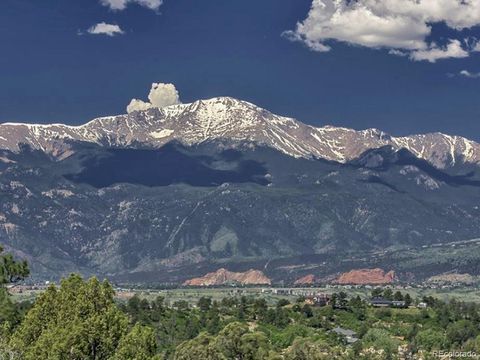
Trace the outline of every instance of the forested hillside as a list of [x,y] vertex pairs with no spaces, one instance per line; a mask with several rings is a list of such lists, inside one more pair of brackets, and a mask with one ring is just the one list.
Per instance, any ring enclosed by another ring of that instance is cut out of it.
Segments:
[[[407,295],[387,289],[373,289],[372,296],[404,302],[399,308],[377,308],[359,297],[350,298],[344,293],[333,294],[327,306],[314,306],[301,296],[293,303],[283,299],[271,306],[264,298],[243,297],[229,297],[217,302],[203,296],[194,307],[182,300],[168,305],[161,296],[151,301],[134,296],[123,302],[117,300],[112,287],[107,281],[101,282],[94,278],[85,281],[78,275],[72,275],[62,281],[59,287],[51,286],[32,303],[13,303],[4,285],[20,280],[29,274],[25,263],[16,261],[9,255],[3,255],[0,262],[2,279],[0,310],[1,329],[0,338],[0,355],[13,359],[85,359],[112,360],[189,359],[193,360],[260,359],[308,360],[327,359],[430,359],[434,350],[443,350],[480,352],[480,305],[452,301],[448,304],[432,298],[412,299]],[[416,306],[421,300],[423,308]]]

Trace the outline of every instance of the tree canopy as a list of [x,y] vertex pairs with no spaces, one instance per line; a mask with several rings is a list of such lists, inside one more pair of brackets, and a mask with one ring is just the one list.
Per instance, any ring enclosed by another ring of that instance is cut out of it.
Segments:
[[100,282],[94,277],[85,282],[79,275],[72,275],[62,281],[59,288],[51,286],[37,299],[33,307],[28,313],[23,321],[13,334],[10,341],[11,348],[25,360],[50,359],[89,359],[96,360],[121,359],[122,354],[129,354],[136,353],[135,357],[124,357],[125,359],[144,360],[150,359],[156,354],[156,346],[153,331],[140,325],[135,326],[129,332],[129,319],[117,306],[114,301],[114,292],[108,281]]

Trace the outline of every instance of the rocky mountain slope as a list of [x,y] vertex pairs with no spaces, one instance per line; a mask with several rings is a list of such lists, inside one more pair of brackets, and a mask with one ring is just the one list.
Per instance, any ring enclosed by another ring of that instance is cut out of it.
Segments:
[[[333,127],[315,128],[290,119],[274,115],[251,104],[229,98],[216,99],[94,120],[82,126],[0,124],[0,241],[8,250],[28,259],[36,279],[54,279],[73,271],[138,282],[181,282],[222,267],[235,272],[259,269],[276,282],[289,277],[292,283],[301,276],[312,274],[318,279],[353,269],[378,267],[395,269],[399,255],[430,251],[440,245],[480,237],[478,144],[465,139],[440,134],[395,138],[375,130],[357,131]],[[479,274],[476,258],[456,260],[450,246],[440,251],[442,262],[431,259],[435,267],[418,258],[412,265],[410,255],[402,258],[401,272],[435,275],[428,271],[465,271],[474,267]]]
[[[43,152],[24,149],[18,153],[3,151],[1,157],[8,160],[0,163],[0,242],[19,255],[28,257],[36,276],[49,279],[73,271],[142,280],[148,278],[166,281],[183,281],[203,271],[243,263],[260,270],[271,259],[290,259],[296,262],[307,256],[316,255],[338,260],[337,255],[345,257],[392,248],[412,249],[476,237],[480,232],[480,211],[477,200],[480,194],[480,182],[469,175],[449,175],[408,152],[387,147],[369,151],[354,161],[344,164],[322,160],[295,158],[265,147],[243,147],[239,150],[224,150],[221,143],[206,143],[193,147],[169,144],[157,150],[114,149],[77,143],[72,156],[62,160],[53,160]],[[282,276],[283,272],[267,266],[266,275]]]
[[174,105],[160,109],[156,108],[124,115],[106,117],[93,120],[82,126],[68,126],[60,124],[42,125],[7,123],[0,125],[0,149],[19,151],[20,145],[25,144],[59,158],[65,158],[73,152],[72,147],[75,142],[88,142],[111,147],[141,147],[158,148],[174,140],[186,145],[193,145],[208,141],[224,141],[225,146],[232,146],[236,143],[246,141],[270,147],[295,157],[316,157],[341,162],[347,162],[358,157],[366,150],[389,145],[396,149],[405,148],[418,157],[427,160],[438,168],[445,168],[453,166],[458,162],[479,164],[480,160],[480,144],[458,136],[451,136],[439,133],[401,137],[394,137],[376,129],[357,131],[345,128],[329,126],[315,127],[304,124],[294,119],[275,115],[250,103],[226,97],[220,97],[207,100],[200,100],[190,104]]

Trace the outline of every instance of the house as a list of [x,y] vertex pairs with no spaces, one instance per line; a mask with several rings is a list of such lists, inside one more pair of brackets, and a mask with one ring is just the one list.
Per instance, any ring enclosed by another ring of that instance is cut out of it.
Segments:
[[331,330],[331,331],[344,338],[347,343],[348,344],[352,344],[358,341],[357,335],[355,331],[338,327],[335,328]]
[[391,307],[392,305],[392,301],[385,299],[381,297],[375,297],[371,299],[370,304],[374,307]]
[[321,293],[319,294],[314,294],[316,295],[306,297],[305,302],[307,304],[315,306],[325,306],[329,304],[331,299],[330,295]]
[[371,299],[370,304],[375,307],[388,307],[401,308],[405,308],[406,306],[406,302],[402,300],[403,301],[395,300],[391,300],[385,299],[381,297],[376,297]]
[[276,288],[278,289],[273,289],[272,292],[277,295],[291,295],[291,289],[281,288]]
[[392,307],[401,308],[405,308],[406,306],[406,302],[404,301],[398,301],[394,300],[393,302],[392,300]]
[[427,303],[423,302],[421,302],[416,306],[419,308],[424,309],[428,307]]

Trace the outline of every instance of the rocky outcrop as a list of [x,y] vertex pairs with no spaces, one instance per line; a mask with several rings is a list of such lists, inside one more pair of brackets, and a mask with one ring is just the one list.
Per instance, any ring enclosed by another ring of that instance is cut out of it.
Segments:
[[363,285],[370,284],[375,285],[388,284],[394,282],[395,278],[395,274],[393,270],[386,273],[384,270],[378,268],[374,269],[362,269],[352,270],[346,273],[341,274],[335,283],[342,284],[346,284]]
[[245,272],[233,272],[229,271],[224,268],[220,268],[215,272],[208,273],[202,277],[196,278],[191,279],[184,282],[183,285],[188,286],[215,286],[222,285],[230,283],[235,283],[243,285],[270,285],[271,281],[262,271],[251,269]]
[[443,273],[445,274],[441,274],[434,276],[430,277],[427,281],[427,282],[432,283],[443,283],[448,284],[457,283],[466,284],[470,284],[474,283],[477,279],[473,276],[469,274],[449,273]]
[[310,285],[315,283],[316,281],[316,279],[314,275],[313,274],[309,274],[297,279],[294,283],[294,285]]

